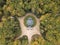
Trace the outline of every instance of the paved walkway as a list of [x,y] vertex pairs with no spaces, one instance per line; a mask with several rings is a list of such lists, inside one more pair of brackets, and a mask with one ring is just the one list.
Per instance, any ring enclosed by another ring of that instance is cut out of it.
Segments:
[[[31,40],[33,35],[37,34],[40,35],[40,30],[39,25],[40,27],[40,22],[38,18],[37,18],[33,15],[31,13],[27,13],[29,14],[26,14],[26,16],[20,18],[18,18],[19,20],[22,32],[21,36],[20,36],[15,39],[18,39],[25,35],[28,37],[28,41],[30,45]],[[27,28],[24,24],[24,21],[25,17],[29,15],[34,16],[36,20],[36,22],[37,22],[35,26],[31,28]]]

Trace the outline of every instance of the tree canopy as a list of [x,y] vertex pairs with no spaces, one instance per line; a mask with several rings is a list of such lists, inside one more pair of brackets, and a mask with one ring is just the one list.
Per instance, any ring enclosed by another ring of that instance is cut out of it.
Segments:
[[[16,18],[23,16],[25,16],[26,13],[31,13],[35,14],[36,18],[37,16],[39,20],[40,18],[40,32],[42,36],[41,40],[39,36],[39,40],[38,38],[39,44],[44,45],[60,45],[60,0],[0,0],[0,44],[2,45],[14,45],[16,43],[15,41],[14,44],[13,43],[12,39],[17,35],[18,37],[18,34],[21,34],[21,31],[18,19]],[[18,40],[16,41],[20,43],[20,40]],[[32,44],[33,45],[34,45],[34,43]],[[36,43],[37,43],[36,41],[35,44]],[[7,41],[8,40],[10,41]]]
[[[60,5],[59,7],[60,3],[59,4],[60,1],[59,0],[55,1],[57,0],[25,0],[27,1],[23,0],[8,0],[4,1],[6,0],[1,0],[0,3],[1,3],[0,6],[1,8],[2,7],[3,13],[4,11],[4,15],[11,16],[9,15],[14,16],[22,16],[29,12],[33,13],[38,17],[42,16],[40,15],[45,15],[46,13],[50,13],[55,14],[53,15],[59,14],[60,10]],[[2,5],[3,5],[3,7],[1,6]],[[0,12],[1,12],[1,11],[0,10]]]

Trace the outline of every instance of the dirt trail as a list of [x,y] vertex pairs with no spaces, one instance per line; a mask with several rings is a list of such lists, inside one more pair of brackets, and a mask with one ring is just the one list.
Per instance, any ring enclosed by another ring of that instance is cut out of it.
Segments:
[[[35,16],[30,13],[27,13],[29,14],[25,14],[27,15],[25,16],[17,19],[19,20],[22,32],[21,36],[18,37],[17,39],[18,39],[23,36],[26,35],[28,38],[29,45],[30,45],[31,40],[33,35],[37,34],[40,35],[41,35],[40,32],[40,28],[39,27],[40,23],[39,19],[35,17]],[[36,20],[36,25],[35,26],[31,28],[27,28],[24,24],[24,18],[29,15],[34,16]]]

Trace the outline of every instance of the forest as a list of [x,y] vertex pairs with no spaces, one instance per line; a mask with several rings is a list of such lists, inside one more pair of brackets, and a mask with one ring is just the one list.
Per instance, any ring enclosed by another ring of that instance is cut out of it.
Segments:
[[0,0],[0,45],[28,45],[28,37],[26,36],[24,36],[18,40],[13,40],[20,35],[21,35],[21,29],[19,24],[20,24],[18,19],[16,18],[21,17],[25,16],[26,13],[31,13],[35,14],[35,15],[40,21],[40,32],[42,36],[36,35],[32,36],[32,38],[31,45],[60,45],[60,0]]

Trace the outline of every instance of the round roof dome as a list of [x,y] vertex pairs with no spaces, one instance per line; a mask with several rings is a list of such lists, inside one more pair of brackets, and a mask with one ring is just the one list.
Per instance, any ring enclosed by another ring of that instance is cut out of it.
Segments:
[[29,15],[29,16],[26,17],[24,21],[25,26],[29,27],[33,27],[34,26],[36,22],[35,17]]

